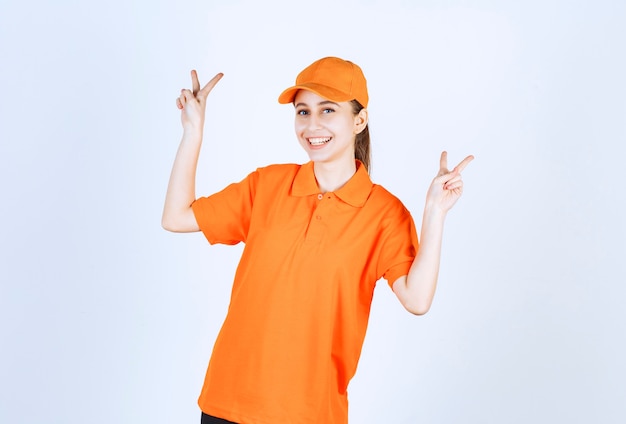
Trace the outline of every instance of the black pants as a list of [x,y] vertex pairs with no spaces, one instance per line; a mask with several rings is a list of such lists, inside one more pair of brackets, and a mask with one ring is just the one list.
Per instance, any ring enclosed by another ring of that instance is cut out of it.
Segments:
[[208,414],[202,413],[201,420],[201,424],[238,424],[233,422],[223,419],[207,415]]

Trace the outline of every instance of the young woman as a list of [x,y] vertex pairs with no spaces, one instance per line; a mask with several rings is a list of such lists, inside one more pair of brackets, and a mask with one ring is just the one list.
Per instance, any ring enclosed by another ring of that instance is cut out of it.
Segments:
[[347,423],[347,386],[355,372],[367,326],[373,292],[377,280],[385,278],[403,306],[416,316],[429,311],[437,283],[444,218],[463,191],[461,172],[474,157],[469,156],[449,172],[446,153],[442,152],[439,172],[428,189],[419,244],[412,216],[397,198],[369,178],[368,92],[364,75],[356,64],[329,56],[314,62],[298,75],[295,85],[282,92],[278,102],[295,106],[295,133],[311,161],[303,165],[287,164],[259,168],[240,181],[211,196],[196,199],[195,184],[196,167],[202,139],[206,100],[223,74],[218,74],[201,90],[196,72],[192,70],[192,90],[183,89],[176,105],[182,110],[183,137],[174,162],[161,223],[166,230],[178,232],[202,231],[210,243],[246,244],[234,279],[229,310],[216,341],[199,401],[203,423]]

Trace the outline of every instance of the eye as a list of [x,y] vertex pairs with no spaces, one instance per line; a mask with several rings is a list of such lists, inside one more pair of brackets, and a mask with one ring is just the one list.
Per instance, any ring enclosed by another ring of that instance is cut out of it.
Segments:
[[299,109],[301,110],[297,110],[296,113],[297,115],[302,116],[308,115],[308,111],[304,109]]
[[327,113],[333,113],[335,110],[331,108],[324,108],[322,112],[322,113],[326,114]]

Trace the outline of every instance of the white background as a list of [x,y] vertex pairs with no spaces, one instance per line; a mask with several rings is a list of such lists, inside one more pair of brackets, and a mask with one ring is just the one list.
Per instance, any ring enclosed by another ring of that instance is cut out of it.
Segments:
[[160,229],[160,215],[170,169],[182,130],[175,100],[181,88],[189,86],[189,69],[196,68],[204,82],[219,71],[226,75],[211,95],[197,187],[199,195],[211,193],[269,163],[307,161],[293,135],[291,106],[277,105],[276,98],[302,68],[322,56],[335,55],[358,62],[369,80],[374,180],[392,191],[411,209],[419,226],[426,188],[437,170],[440,151],[448,149],[452,166],[468,154],[477,156],[464,173],[465,195],[447,217],[439,289],[430,313],[417,318],[404,311],[384,282],[378,285],[360,367],[350,387],[351,423],[626,423],[625,304],[624,145],[626,138],[626,3],[619,1],[315,1],[35,1],[8,0],[0,5],[0,423],[199,423],[197,399],[212,345],[227,307],[231,280],[242,247],[209,246],[201,234],[177,235]]

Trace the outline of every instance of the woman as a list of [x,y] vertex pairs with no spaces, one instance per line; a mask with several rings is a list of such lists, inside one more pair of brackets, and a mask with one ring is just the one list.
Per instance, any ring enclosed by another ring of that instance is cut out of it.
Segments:
[[368,95],[365,77],[357,64],[330,56],[315,62],[299,74],[294,85],[280,94],[279,103],[295,105],[295,134],[311,160],[303,165],[274,165],[258,169],[243,180],[209,197],[195,198],[195,171],[201,143],[207,96],[223,74],[218,74],[201,90],[196,72],[192,70],[192,90],[183,89],[176,105],[182,110],[183,137],[172,170],[161,224],[167,230],[179,232],[202,231],[210,243],[246,244],[235,276],[228,313],[214,347],[199,402],[203,422],[270,423],[347,423],[347,386],[355,372],[365,334],[375,281],[384,277],[404,307],[418,316],[427,312],[434,296],[438,273],[444,218],[462,193],[461,172],[474,157],[469,156],[448,172],[446,153],[442,152],[439,172],[428,190],[419,245],[412,217],[400,201],[382,187],[371,182],[367,170],[369,164]]

